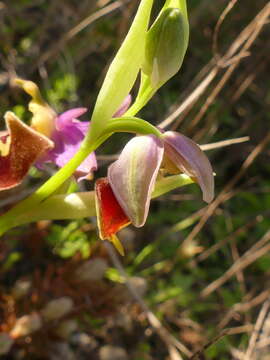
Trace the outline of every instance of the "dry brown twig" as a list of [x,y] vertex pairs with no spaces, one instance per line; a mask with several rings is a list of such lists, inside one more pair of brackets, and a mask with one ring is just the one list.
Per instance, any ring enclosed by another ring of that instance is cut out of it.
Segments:
[[270,294],[270,290],[269,289],[265,290],[264,290],[260,293],[257,296],[253,297],[253,293],[249,295],[252,298],[248,301],[244,301],[240,303],[235,304],[229,309],[227,313],[223,315],[222,319],[218,325],[217,328],[221,329],[225,328],[230,321],[230,320],[236,316],[239,318],[239,313],[245,313],[264,302],[265,300],[269,298]]
[[259,314],[255,325],[252,333],[250,339],[247,350],[245,354],[244,360],[252,360],[252,356],[255,350],[256,346],[256,342],[258,338],[260,329],[263,327],[263,324],[270,306],[270,299],[268,298],[264,303],[261,309]]
[[245,325],[231,328],[228,328],[223,330],[215,337],[204,345],[203,348],[197,351],[187,360],[197,360],[204,359],[204,352],[211,346],[216,343],[225,336],[226,336],[249,332],[253,330],[253,326],[249,324]]
[[221,240],[200,254],[195,258],[195,262],[198,263],[204,261],[211,255],[220,249],[229,242],[233,240],[236,237],[244,233],[249,229],[259,223],[262,219],[259,215],[247,223],[242,226],[241,226],[234,231],[226,237]]
[[[242,293],[242,294],[246,294],[247,287],[246,286],[244,273],[242,269],[240,269],[236,271],[236,278],[239,284],[239,287]],[[233,261],[236,262],[239,260],[240,256],[239,257],[239,252],[237,247],[235,239],[233,239],[230,243],[231,252]]]
[[230,269],[229,269],[220,277],[211,283],[206,287],[202,290],[201,295],[202,297],[206,297],[210,295],[214,291],[221,286],[226,282],[239,271],[243,270],[245,268],[264,255],[270,250],[270,242],[269,244],[270,236],[270,230],[264,236],[247,251],[235,262],[233,264]]
[[270,313],[268,310],[268,313],[266,317],[265,316],[264,324],[261,329],[260,335],[256,343],[256,347],[254,351],[254,353],[258,359],[261,359],[264,354],[265,356],[268,352],[269,354],[270,338]]
[[267,23],[270,12],[270,3],[267,4],[255,18],[252,22],[253,25],[249,34],[249,36],[244,44],[237,57],[234,56],[235,61],[232,62],[226,55],[219,61],[224,63],[225,65],[227,61],[231,62],[231,63],[226,71],[212,91],[208,97],[198,113],[192,120],[190,124],[189,128],[195,127],[205,114],[210,105],[212,104],[218,95],[232,75],[233,73],[240,63],[242,58],[246,56],[249,49],[256,39],[263,27]]
[[219,18],[217,22],[214,30],[213,41],[213,51],[214,57],[217,63],[220,61],[221,57],[218,50],[218,37],[220,30],[221,26],[229,12],[230,12],[238,1],[239,0],[231,0],[225,8]]
[[223,140],[218,142],[201,145],[200,144],[200,148],[204,151],[207,151],[215,149],[220,148],[226,147],[231,145],[238,144],[249,141],[250,140],[249,136],[244,136],[246,137],[241,137],[233,139]]
[[56,43],[49,49],[41,55],[37,62],[38,67],[45,63],[47,61],[53,56],[55,56],[58,52],[62,50],[66,43],[76,36],[80,32],[101,18],[119,9],[126,4],[129,0],[124,1],[118,0],[104,7],[89,15],[63,35],[57,43]]

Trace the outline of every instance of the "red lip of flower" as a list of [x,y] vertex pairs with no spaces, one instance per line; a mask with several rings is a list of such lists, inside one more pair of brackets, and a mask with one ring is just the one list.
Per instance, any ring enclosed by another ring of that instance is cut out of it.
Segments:
[[[29,104],[29,109],[33,114],[30,127],[26,125],[11,112],[6,113],[5,118],[7,131],[0,133],[0,190],[10,189],[20,184],[32,165],[35,165],[42,170],[43,163],[47,162],[52,163],[59,167],[63,167],[75,154],[79,149],[91,123],[78,121],[77,118],[84,114],[88,110],[85,108],[75,108],[67,111],[59,115],[44,101],[36,84],[30,81],[19,79],[14,81],[25,90],[32,98]],[[75,174],[78,180],[86,178],[91,179],[93,172],[98,168],[94,151],[81,163],[77,169]],[[132,98],[128,96],[114,116],[122,116],[129,106]]]
[[150,201],[151,197],[159,171],[162,167],[169,173],[183,173],[191,177],[201,188],[203,195],[203,200],[207,202],[211,202],[214,196],[214,180],[212,167],[207,157],[196,143],[182,134],[172,131],[168,131],[163,134],[161,138],[151,135],[135,137],[128,142],[119,156],[118,160],[111,164],[108,170],[108,178],[100,180],[96,182],[96,203],[100,235],[101,239],[108,239],[115,242],[115,233],[123,227],[131,223],[136,227],[140,227],[144,225],[149,211]]

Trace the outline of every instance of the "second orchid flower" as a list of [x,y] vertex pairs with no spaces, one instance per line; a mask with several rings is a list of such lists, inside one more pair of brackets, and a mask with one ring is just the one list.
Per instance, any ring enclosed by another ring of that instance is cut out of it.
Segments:
[[207,202],[211,202],[214,196],[214,180],[212,167],[207,157],[196,143],[182,134],[172,131],[168,131],[163,134],[161,138],[151,135],[135,137],[128,142],[121,153],[117,161],[110,165],[107,179],[99,179],[96,183],[97,210],[99,222],[100,237],[103,239],[115,240],[115,233],[123,227],[131,223],[137,227],[144,226],[149,210],[151,195],[154,189],[158,175],[183,173],[192,178],[195,182],[199,184],[203,194],[203,200]]

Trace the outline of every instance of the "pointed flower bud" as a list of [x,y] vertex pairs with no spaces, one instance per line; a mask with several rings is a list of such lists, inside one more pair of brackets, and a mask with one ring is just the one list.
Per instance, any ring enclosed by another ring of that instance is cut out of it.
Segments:
[[183,173],[187,175],[199,184],[203,193],[203,199],[207,202],[212,201],[214,194],[214,181],[212,168],[209,161],[198,145],[190,139],[179,133],[168,131],[163,134],[160,139],[153,135],[138,136],[130,140],[124,148],[118,159],[109,166],[108,173],[108,179],[101,179],[96,182],[96,195],[97,199],[96,203],[100,236],[103,239],[113,239],[117,231],[131,222],[134,226],[139,227],[143,226],[146,220],[148,214],[151,197],[160,168],[165,166],[168,173]]
[[148,32],[146,40],[145,55],[145,60],[142,69],[144,73],[150,77],[153,89],[159,87],[166,82],[180,70],[186,51],[188,42],[189,30],[188,22],[186,18],[178,8],[168,8],[163,10],[154,23]]

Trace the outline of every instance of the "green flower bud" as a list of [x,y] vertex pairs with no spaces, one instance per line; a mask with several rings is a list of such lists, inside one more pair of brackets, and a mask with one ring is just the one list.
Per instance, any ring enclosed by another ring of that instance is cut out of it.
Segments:
[[188,22],[186,18],[178,8],[168,8],[161,12],[161,13],[148,32],[146,39],[145,56],[145,60],[142,69],[144,73],[150,77],[152,86],[154,88],[159,87],[166,82],[179,71],[183,61],[184,56],[186,52],[188,42],[189,30]]

